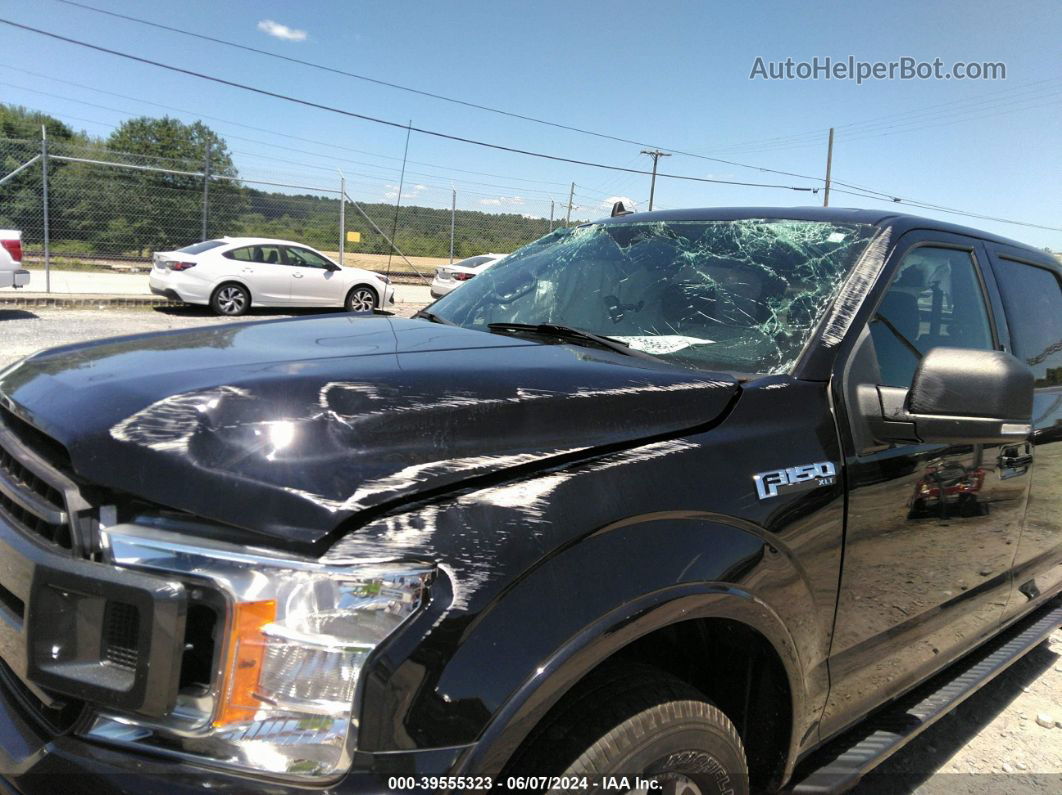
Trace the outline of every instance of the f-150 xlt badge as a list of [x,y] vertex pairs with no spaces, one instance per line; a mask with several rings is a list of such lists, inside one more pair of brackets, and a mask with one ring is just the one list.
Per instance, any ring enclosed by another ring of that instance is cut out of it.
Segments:
[[760,500],[776,496],[780,493],[787,493],[804,491],[835,483],[836,469],[832,462],[827,461],[763,472],[753,476]]

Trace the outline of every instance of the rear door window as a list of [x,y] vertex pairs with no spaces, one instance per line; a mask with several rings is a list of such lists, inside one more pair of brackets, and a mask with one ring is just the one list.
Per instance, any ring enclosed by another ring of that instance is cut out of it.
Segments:
[[1014,354],[1033,370],[1037,388],[1062,385],[1062,288],[1057,274],[1049,269],[998,257],[995,262],[998,283],[1007,317]]
[[256,245],[251,247],[252,251],[252,261],[259,263],[281,265],[286,264],[283,247],[276,245]]

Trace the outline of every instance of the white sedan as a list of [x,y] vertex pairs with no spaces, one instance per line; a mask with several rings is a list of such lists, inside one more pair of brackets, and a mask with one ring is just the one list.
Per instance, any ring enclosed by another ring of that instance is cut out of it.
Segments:
[[435,276],[430,287],[430,291],[433,298],[439,298],[447,294],[459,286],[498,262],[508,255],[492,253],[470,257],[452,264],[437,268]]
[[340,266],[316,250],[295,242],[275,239],[226,237],[193,244],[180,249],[155,253],[148,283],[152,293],[191,304],[209,305],[218,315],[239,316],[252,307],[317,307],[340,306],[349,311],[369,311],[394,302],[394,288],[387,277],[367,270]]
[[18,230],[0,230],[0,287],[24,287],[29,283],[30,277],[29,272],[21,268],[22,258],[22,233]]

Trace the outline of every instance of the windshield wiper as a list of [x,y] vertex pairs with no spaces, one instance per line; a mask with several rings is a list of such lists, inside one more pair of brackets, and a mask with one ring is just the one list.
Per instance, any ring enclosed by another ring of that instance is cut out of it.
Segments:
[[450,326],[456,326],[457,324],[438,315],[432,312],[422,309],[415,313],[411,318],[422,318],[434,323],[437,323]]
[[503,322],[487,324],[491,332],[506,333],[521,333],[534,334],[553,337],[577,343],[590,343],[602,348],[633,357],[659,361],[656,357],[630,347],[628,343],[609,337],[598,335],[591,332],[560,324],[544,323],[540,324],[510,323]]

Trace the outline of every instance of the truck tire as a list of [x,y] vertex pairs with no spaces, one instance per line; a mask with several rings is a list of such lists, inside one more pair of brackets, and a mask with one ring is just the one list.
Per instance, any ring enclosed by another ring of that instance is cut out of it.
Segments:
[[615,791],[616,780],[607,783],[602,777],[628,777],[629,788],[639,792],[634,777],[660,782],[647,791],[683,795],[716,795],[749,793],[748,769],[743,745],[733,723],[695,688],[649,665],[625,665],[598,674],[573,698],[564,700],[533,734],[512,769],[516,775],[589,778],[589,792]]

